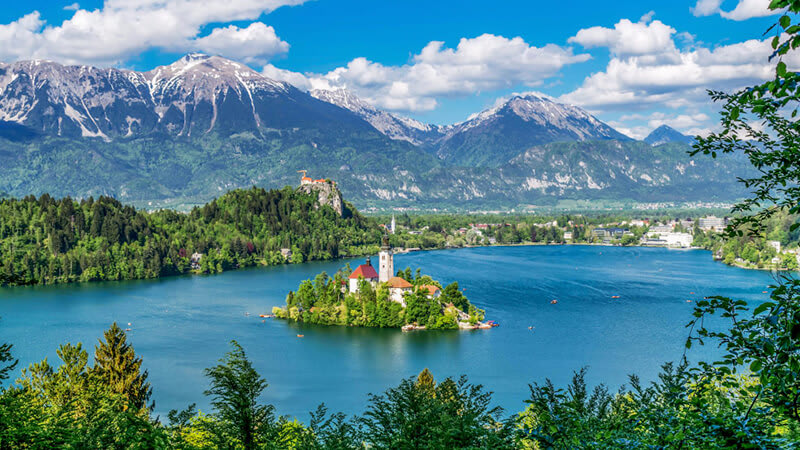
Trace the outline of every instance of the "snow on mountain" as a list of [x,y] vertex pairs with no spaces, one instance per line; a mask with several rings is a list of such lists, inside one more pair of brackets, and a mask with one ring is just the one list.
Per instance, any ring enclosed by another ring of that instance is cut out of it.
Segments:
[[488,124],[510,115],[514,115],[526,122],[556,130],[560,133],[571,135],[573,140],[608,139],[615,139],[626,140],[630,139],[599,120],[580,107],[557,102],[554,98],[540,93],[528,93],[516,95],[492,108],[473,114],[465,121],[454,125],[448,134],[451,135]]
[[423,123],[414,119],[391,113],[375,108],[346,89],[340,88],[336,89],[318,89],[309,91],[309,94],[318,99],[351,111],[357,114],[369,123],[376,129],[391,139],[407,141],[418,146],[424,145],[441,136],[441,127]]
[[461,164],[498,166],[533,146],[551,142],[599,140],[614,140],[627,141],[629,138],[596,118],[581,108],[561,103],[546,95],[537,93],[529,93],[515,95],[491,108],[472,115],[465,121],[445,128],[445,135],[438,143],[437,155],[442,159]]
[[666,125],[661,125],[650,133],[643,141],[653,146],[657,146],[662,144],[674,142],[677,143],[685,143],[690,144],[694,142],[694,137],[685,135],[674,129]]
[[578,107],[559,103],[546,95],[534,93],[515,95],[494,107],[473,115],[467,121],[447,126],[432,125],[376,108],[345,89],[317,90],[305,93],[286,83],[270,79],[242,64],[217,56],[192,53],[169,65],[158,67],[148,72],[65,65],[47,61],[25,61],[0,65],[0,121],[21,124],[39,133],[70,137],[98,137],[109,140],[159,132],[174,136],[200,136],[212,131],[229,134],[247,131],[260,134],[263,130],[321,128],[332,130],[360,130],[371,127],[393,140],[407,141],[455,164],[498,166],[532,146],[549,142],[609,139],[625,140],[630,139]]
[[341,120],[353,123],[354,117],[344,117],[328,104],[318,101],[288,84],[267,78],[245,65],[220,57],[194,53],[187,55],[170,65],[158,67],[148,72],[65,65],[47,61],[25,61],[0,65],[0,121],[22,124],[39,132],[61,136],[114,138],[133,136],[158,130],[179,136],[203,134],[215,129],[230,131],[258,130],[262,127],[271,128],[295,127],[308,123],[316,114],[321,121]]

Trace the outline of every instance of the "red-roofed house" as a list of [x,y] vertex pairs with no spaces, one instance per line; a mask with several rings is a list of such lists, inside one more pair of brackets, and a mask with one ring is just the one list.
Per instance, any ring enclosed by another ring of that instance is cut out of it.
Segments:
[[390,298],[391,300],[401,304],[404,308],[406,305],[403,296],[405,292],[411,292],[413,288],[412,284],[406,280],[400,277],[394,276],[389,279],[386,283],[390,293]]
[[423,292],[427,291],[426,294],[428,297],[433,299],[438,298],[441,294],[441,289],[438,287],[434,285],[423,285],[419,286],[420,291],[424,291]]
[[366,262],[355,269],[349,277],[349,289],[352,294],[358,291],[359,280],[363,279],[370,282],[373,286],[377,285],[379,276],[371,264],[369,256],[367,257]]

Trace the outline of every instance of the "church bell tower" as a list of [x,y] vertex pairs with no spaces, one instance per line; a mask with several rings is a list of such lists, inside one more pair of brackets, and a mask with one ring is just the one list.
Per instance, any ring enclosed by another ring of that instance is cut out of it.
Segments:
[[389,243],[389,239],[388,234],[384,234],[382,241],[382,245],[379,254],[379,282],[387,282],[390,278],[394,276],[393,263],[393,253],[391,245]]

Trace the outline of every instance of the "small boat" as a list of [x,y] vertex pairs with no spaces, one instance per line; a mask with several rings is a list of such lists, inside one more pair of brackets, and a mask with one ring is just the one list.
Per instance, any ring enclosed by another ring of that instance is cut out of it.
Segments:
[[614,295],[616,296],[613,296],[610,298],[614,299],[618,299],[621,297],[618,295]]
[[696,293],[694,292],[690,292],[691,295],[694,295]]
[[263,318],[267,318],[271,316],[267,314],[260,314],[259,317]]
[[305,336],[302,334],[297,334],[298,339],[299,338],[303,338]]
[[550,301],[550,304],[557,304],[558,302],[558,300],[554,299]]
[[129,328],[126,328],[125,331],[130,331],[133,329]]
[[688,303],[692,303],[692,300],[691,299],[687,299],[686,302]]
[[762,291],[763,295],[764,294],[768,293],[768,291]]

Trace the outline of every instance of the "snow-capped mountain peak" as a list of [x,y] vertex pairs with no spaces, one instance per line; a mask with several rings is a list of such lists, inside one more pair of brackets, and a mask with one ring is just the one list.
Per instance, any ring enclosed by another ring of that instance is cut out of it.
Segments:
[[683,134],[668,125],[661,125],[652,131],[643,141],[653,146],[656,146],[667,143],[673,142],[690,144],[694,142],[694,137]]
[[603,138],[628,139],[581,108],[573,105],[560,103],[554,98],[538,92],[531,92],[522,94],[515,94],[506,100],[500,102],[493,107],[472,115],[465,121],[455,125],[454,129],[462,131],[478,126],[502,116],[514,115],[526,122],[533,122],[540,125],[563,129],[573,134],[575,140],[585,140],[599,137]]
[[[107,139],[132,136],[153,131],[161,131],[180,136],[206,134],[222,123],[225,130],[256,130],[265,125],[264,117],[269,116],[275,124],[286,122],[289,116],[284,112],[276,114],[275,107],[313,108],[310,97],[286,83],[267,78],[245,65],[219,56],[191,53],[170,64],[145,72],[80,65],[66,65],[44,61],[24,61],[0,65],[0,121],[15,122],[42,133],[64,136],[100,137]],[[290,120],[302,120],[302,115],[296,115]]]
[[371,124],[374,128],[390,138],[396,140],[404,140],[418,146],[427,144],[441,136],[440,127],[423,123],[417,120],[378,109],[348,90],[343,88],[335,89],[319,89],[308,91],[313,97],[351,111],[355,113]]

